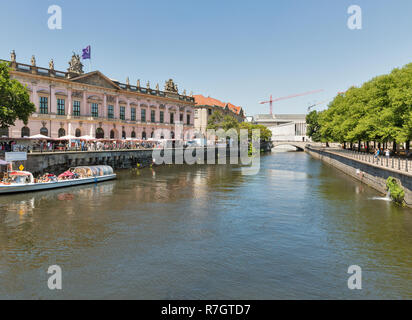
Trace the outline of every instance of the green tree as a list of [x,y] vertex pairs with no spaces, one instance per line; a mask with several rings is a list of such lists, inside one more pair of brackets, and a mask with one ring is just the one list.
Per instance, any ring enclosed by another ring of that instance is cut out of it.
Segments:
[[25,87],[18,81],[10,78],[9,67],[6,63],[0,63],[0,127],[4,128],[9,127],[14,125],[16,120],[20,120],[27,124],[29,117],[36,109],[34,104],[30,102],[30,97],[27,88]]
[[313,112],[308,115],[307,119],[309,136],[315,141],[327,142],[331,141],[345,143],[350,142],[351,144],[357,142],[359,146],[362,141],[369,145],[370,141],[381,143],[393,142],[395,149],[396,143],[406,143],[408,149],[412,135],[412,63],[400,69],[394,69],[390,74],[378,76],[366,82],[360,87],[352,87],[346,92],[337,95],[325,111],[319,113]]
[[253,130],[260,130],[260,140],[263,141],[270,141],[272,138],[272,131],[267,128],[267,127],[263,125],[259,125],[246,122],[242,122],[239,126],[239,130],[244,129],[248,130],[248,139],[252,141],[252,136]]
[[307,128],[307,133],[310,138],[315,142],[320,142],[322,137],[321,138],[320,128],[319,117],[319,113],[316,111],[312,111],[306,116]]
[[212,129],[216,130],[221,128],[221,122],[223,121],[224,117],[223,113],[219,111],[215,111],[209,118],[208,120],[208,124],[207,129]]

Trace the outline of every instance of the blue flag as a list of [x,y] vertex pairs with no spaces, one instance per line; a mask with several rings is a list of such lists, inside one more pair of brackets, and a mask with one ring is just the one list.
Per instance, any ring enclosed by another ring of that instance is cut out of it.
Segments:
[[91,47],[90,45],[88,46],[84,49],[81,51],[83,51],[82,55],[82,59],[86,60],[87,59],[91,59]]

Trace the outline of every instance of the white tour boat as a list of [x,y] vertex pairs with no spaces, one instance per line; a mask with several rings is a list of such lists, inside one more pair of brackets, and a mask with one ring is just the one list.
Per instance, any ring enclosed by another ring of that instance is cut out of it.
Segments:
[[6,194],[24,192],[29,192],[74,186],[101,182],[115,179],[116,177],[112,167],[103,165],[101,166],[83,166],[71,168],[57,177],[54,175],[44,175],[41,179],[35,180],[32,173],[23,171],[9,171],[5,174],[5,178],[0,183],[0,194]]

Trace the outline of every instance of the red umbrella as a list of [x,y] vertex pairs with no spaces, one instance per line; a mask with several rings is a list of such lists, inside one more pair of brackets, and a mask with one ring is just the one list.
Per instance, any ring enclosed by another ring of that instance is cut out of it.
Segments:
[[58,176],[58,178],[68,177],[72,177],[74,175],[71,171],[67,171]]

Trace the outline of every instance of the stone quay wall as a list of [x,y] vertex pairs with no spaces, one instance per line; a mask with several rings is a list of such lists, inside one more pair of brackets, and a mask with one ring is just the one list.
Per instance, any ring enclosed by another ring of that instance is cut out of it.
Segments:
[[[153,149],[133,149],[131,150],[90,151],[86,152],[56,152],[34,153],[28,153],[26,161],[16,161],[13,165],[13,169],[18,169],[20,165],[24,165],[24,170],[32,172],[36,176],[45,173],[59,174],[71,167],[80,166],[105,165],[110,165],[115,169],[142,168],[147,167],[153,164]],[[204,163],[208,163],[208,159],[213,159],[216,161],[220,157],[230,157],[230,149],[226,148],[204,148]],[[175,162],[176,149],[169,149],[172,153],[173,165]],[[186,153],[192,151],[195,156],[195,148],[184,149]],[[201,156],[195,157],[197,161],[202,157]]]
[[408,207],[412,207],[412,174],[409,172],[403,172],[399,170],[384,167],[349,157],[344,154],[338,154],[326,148],[320,148],[309,146],[304,150],[313,157],[322,161],[340,170],[358,180],[368,185],[383,194],[387,194],[386,179],[391,176],[398,180],[405,192],[405,202]]

